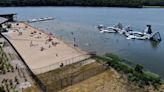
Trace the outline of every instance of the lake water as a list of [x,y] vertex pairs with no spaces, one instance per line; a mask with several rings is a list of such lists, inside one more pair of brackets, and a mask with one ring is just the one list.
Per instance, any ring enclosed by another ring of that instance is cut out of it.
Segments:
[[[154,31],[159,31],[161,35],[161,36],[164,40],[164,8],[110,8],[102,7],[104,8],[97,7],[99,8],[91,7],[20,7],[14,8],[16,7],[12,7],[8,8],[0,8],[0,13],[13,13],[13,12],[18,14],[18,16],[17,16],[19,20],[26,20],[31,18],[48,17],[55,17],[56,19],[52,21],[38,22],[39,23],[30,24],[36,27],[40,28],[53,33],[57,36],[61,37],[67,41],[71,43],[73,42],[75,36],[76,40],[76,44],[78,44],[81,49],[88,51],[95,51],[99,54],[101,55],[105,53],[114,53],[135,63],[138,63],[143,65],[148,69],[154,72],[160,74],[164,79],[164,43],[162,40],[159,44],[155,44],[149,41],[145,40],[127,40],[124,36],[117,34],[103,34],[99,33],[95,27],[95,26],[99,24],[103,24],[108,26],[116,24],[120,22],[124,24],[124,26],[129,25],[133,26],[133,29],[137,31],[142,31],[145,27],[147,24],[151,24]],[[71,32],[75,32],[72,36]]]

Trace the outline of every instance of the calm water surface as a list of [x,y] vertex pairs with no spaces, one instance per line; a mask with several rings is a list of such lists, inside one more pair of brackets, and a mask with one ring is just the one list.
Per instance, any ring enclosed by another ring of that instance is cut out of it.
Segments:
[[[99,24],[103,24],[108,25],[108,26],[113,25],[119,22],[123,23],[125,26],[129,25],[133,26],[133,29],[137,31],[142,31],[145,27],[146,24],[151,24],[154,31],[159,31],[163,39],[164,39],[164,8],[144,8],[140,9],[132,8],[95,8],[85,7],[87,8],[81,7],[26,7],[20,7],[16,8],[10,7],[12,8],[0,8],[0,13],[9,13],[13,12],[18,14],[18,19],[21,20],[26,20],[31,18],[46,17],[55,17],[56,19],[52,21],[38,22],[39,23],[30,24],[32,25],[39,28],[53,33],[57,36],[59,36],[71,43],[73,42],[74,37],[76,38],[76,42],[79,46],[82,49],[88,51],[95,51],[99,54],[110,53],[114,53],[119,55],[135,63],[143,64],[146,68],[154,72],[160,74],[164,79],[164,43],[162,40],[160,44],[155,44],[149,41],[131,40],[127,40],[124,36],[117,34],[103,34],[99,33],[95,27],[95,26]],[[75,32],[72,36],[71,32]]]

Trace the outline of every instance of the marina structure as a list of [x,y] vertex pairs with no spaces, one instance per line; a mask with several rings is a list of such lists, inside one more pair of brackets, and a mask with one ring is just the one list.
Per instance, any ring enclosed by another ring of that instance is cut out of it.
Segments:
[[14,13],[11,13],[7,14],[0,14],[0,18],[1,17],[8,19],[8,22],[12,22],[16,21],[17,16],[16,15],[18,14]]

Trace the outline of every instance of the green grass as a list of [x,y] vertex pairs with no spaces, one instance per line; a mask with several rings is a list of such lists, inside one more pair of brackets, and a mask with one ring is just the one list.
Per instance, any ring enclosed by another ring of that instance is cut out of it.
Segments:
[[95,56],[97,60],[105,62],[118,71],[123,73],[127,75],[129,79],[129,81],[130,81],[134,83],[138,84],[139,87],[143,87],[144,85],[148,85],[150,84],[154,86],[154,88],[158,89],[159,86],[164,82],[160,77],[158,74],[153,73],[149,71],[144,71],[143,67],[142,69],[141,67],[139,71],[137,66],[143,66],[141,65],[136,64],[134,67],[129,65],[126,62],[125,64],[125,59],[123,59],[117,56],[118,55],[111,54],[107,54],[103,56]]

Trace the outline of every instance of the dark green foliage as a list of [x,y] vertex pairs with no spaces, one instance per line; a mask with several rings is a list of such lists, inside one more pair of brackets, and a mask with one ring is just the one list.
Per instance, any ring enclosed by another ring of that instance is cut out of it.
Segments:
[[5,72],[10,72],[12,70],[12,66],[9,62],[9,60],[6,54],[3,50],[1,46],[0,49],[0,73],[5,74],[7,73]]
[[149,6],[164,6],[164,0],[143,0],[143,4]]
[[0,0],[0,6],[106,6],[123,7],[141,7],[145,5],[150,5],[163,6],[164,4],[164,0]]
[[5,92],[4,88],[2,87],[4,86],[0,87],[0,92]]
[[143,72],[143,68],[145,68],[141,65],[137,64],[135,67],[135,71],[139,73],[142,73]]
[[[143,3],[147,4],[151,4],[153,3],[149,3],[145,1],[151,1],[149,0],[144,1],[146,0],[0,0],[0,6],[111,6],[126,7],[139,7],[143,6]],[[158,2],[157,4],[159,4]]]
[[5,92],[5,91],[3,87],[0,87],[0,92]]

